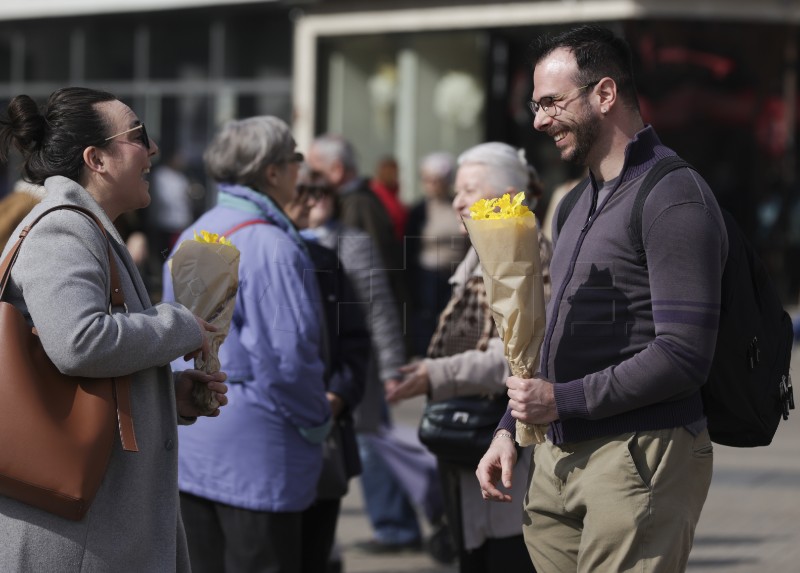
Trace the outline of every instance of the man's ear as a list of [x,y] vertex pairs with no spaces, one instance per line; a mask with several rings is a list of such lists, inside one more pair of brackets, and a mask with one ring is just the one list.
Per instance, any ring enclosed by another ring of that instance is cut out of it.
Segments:
[[617,88],[616,83],[611,77],[603,77],[598,83],[595,89],[595,91],[599,98],[599,106],[601,113],[606,114],[614,105],[617,98]]
[[105,168],[104,159],[101,150],[95,146],[89,146],[84,149],[83,156],[84,163],[89,170],[96,172],[104,172]]

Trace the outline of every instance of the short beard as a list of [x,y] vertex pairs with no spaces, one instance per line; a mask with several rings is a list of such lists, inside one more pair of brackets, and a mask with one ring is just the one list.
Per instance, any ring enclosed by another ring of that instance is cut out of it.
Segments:
[[599,136],[601,119],[592,113],[591,106],[584,102],[583,109],[583,114],[580,122],[571,127],[571,129],[575,142],[574,149],[562,158],[566,161],[577,165],[588,166],[588,157],[592,149],[595,145]]

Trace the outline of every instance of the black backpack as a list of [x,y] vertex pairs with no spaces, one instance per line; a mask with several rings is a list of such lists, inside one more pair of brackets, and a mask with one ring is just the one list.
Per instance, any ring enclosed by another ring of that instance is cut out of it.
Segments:
[[[763,264],[729,212],[721,210],[728,235],[729,251],[722,278],[719,327],[715,351],[709,375],[701,390],[711,440],[726,446],[747,447],[769,445],[782,418],[788,420],[789,410],[795,408],[789,371],[793,341],[792,323]],[[642,238],[642,213],[645,200],[656,183],[673,170],[693,167],[676,155],[661,160],[650,170],[638,192],[631,211],[628,233],[643,266],[647,265]],[[559,208],[556,225],[559,232],[589,180],[585,178],[565,196]]]

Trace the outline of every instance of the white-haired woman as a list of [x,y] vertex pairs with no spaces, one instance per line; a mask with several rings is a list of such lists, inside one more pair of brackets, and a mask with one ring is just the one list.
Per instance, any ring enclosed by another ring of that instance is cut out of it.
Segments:
[[[303,535],[303,512],[315,501],[322,462],[322,443],[331,428],[332,412],[324,386],[322,307],[316,281],[307,279],[315,269],[304,242],[284,210],[294,198],[299,166],[303,159],[285,122],[269,115],[228,122],[213,139],[204,156],[209,175],[218,183],[218,204],[202,216],[192,227],[227,236],[240,251],[239,288],[230,331],[218,354],[223,368],[229,375],[230,411],[222,424],[211,426],[200,421],[191,428],[180,433],[179,480],[182,513],[187,533],[193,572],[303,571],[303,554],[323,551]],[[164,269],[165,299],[173,298],[169,272]],[[191,229],[185,231],[176,244],[193,235]]]
[[[490,311],[485,301],[485,291],[477,253],[471,247],[450,280],[454,292],[439,320],[425,359],[401,368],[405,376],[402,382],[387,393],[390,403],[425,393],[434,402],[459,396],[504,395],[506,390],[504,383],[509,371]],[[513,573],[534,571],[523,540],[521,501],[525,494],[525,483],[531,455],[522,453],[514,470],[512,494],[513,504],[491,504],[484,501],[473,469],[440,462],[439,469],[447,494],[445,501],[447,515],[458,547],[461,573]],[[460,217],[469,217],[469,207],[476,201],[527,191],[531,184],[531,173],[523,153],[504,143],[492,142],[476,146],[462,153],[458,160],[453,208]],[[552,245],[540,234],[541,258],[546,281]]]

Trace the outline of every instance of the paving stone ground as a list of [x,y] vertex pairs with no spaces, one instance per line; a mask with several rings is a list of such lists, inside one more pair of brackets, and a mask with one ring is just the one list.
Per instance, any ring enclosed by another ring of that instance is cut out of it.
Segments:
[[[772,444],[766,448],[742,449],[715,445],[714,479],[698,527],[694,546],[687,569],[688,573],[747,573],[800,571],[800,409],[792,412],[789,421],[782,422]],[[370,528],[363,510],[360,485],[357,480],[352,480],[349,494],[344,499],[338,534],[344,562],[344,570],[348,573],[456,573],[457,566],[440,566],[424,553],[377,557],[360,554],[354,550],[353,543],[370,537]],[[422,398],[406,402],[394,411],[395,421],[416,427],[423,404]],[[793,356],[792,367],[797,399],[800,404],[800,346]]]

